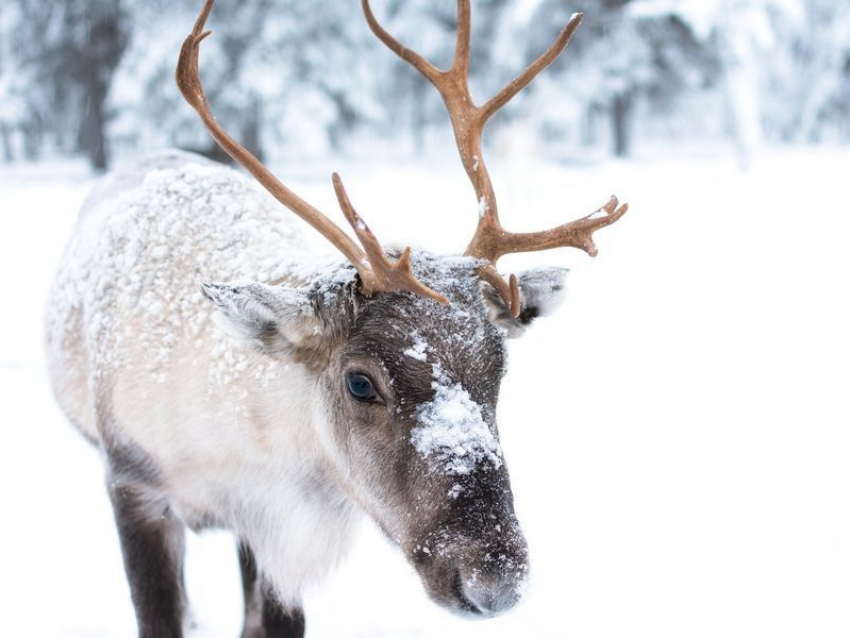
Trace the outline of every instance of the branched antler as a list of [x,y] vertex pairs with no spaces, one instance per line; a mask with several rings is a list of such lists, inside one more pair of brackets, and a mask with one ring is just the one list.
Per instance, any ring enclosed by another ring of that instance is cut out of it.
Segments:
[[395,263],[391,262],[377,239],[354,208],[349,199],[339,174],[333,173],[333,184],[341,208],[347,220],[353,229],[363,247],[365,254],[361,261],[363,265],[374,273],[380,273],[381,279],[380,283],[381,287],[375,290],[405,290],[426,297],[430,297],[442,303],[448,303],[447,299],[419,282],[412,271],[411,258],[411,249],[406,247],[399,258]]
[[419,54],[405,47],[378,23],[367,0],[361,0],[365,17],[374,34],[391,50],[414,67],[433,84],[443,98],[451,121],[462,163],[473,186],[479,203],[480,216],[475,234],[464,254],[489,261],[491,265],[479,268],[479,275],[499,291],[511,313],[518,317],[520,310],[519,295],[515,277],[509,283],[500,278],[494,267],[499,257],[511,253],[536,251],[565,246],[580,248],[592,256],[597,252],[592,238],[593,232],[618,220],[628,209],[627,205],[618,206],[616,197],[592,215],[545,231],[530,233],[509,233],[501,226],[494,189],[483,156],[481,139],[487,121],[557,58],[567,45],[583,18],[583,14],[574,14],[553,44],[518,76],[481,107],[474,103],[468,86],[471,27],[470,0],[458,0],[458,28],[454,59],[448,70],[438,69]]
[[409,248],[404,251],[398,261],[392,262],[387,256],[377,239],[353,209],[338,175],[334,174],[333,183],[344,213],[363,246],[363,250],[344,232],[327,217],[284,185],[252,154],[232,138],[213,116],[203,89],[199,69],[199,44],[212,32],[203,30],[215,0],[207,0],[191,32],[185,40],[181,49],[176,74],[177,84],[184,98],[197,112],[219,146],[254,176],[260,184],[280,202],[312,226],[333,244],[356,267],[362,282],[362,291],[368,295],[381,291],[406,290],[447,304],[446,298],[420,283],[412,273]]
[[[558,57],[567,45],[582,19],[582,14],[574,14],[554,43],[519,75],[482,106],[474,103],[468,87],[471,27],[470,0],[458,0],[458,30],[454,58],[449,70],[441,70],[399,42],[378,23],[367,0],[362,0],[364,14],[371,29],[386,46],[417,69],[437,88],[448,110],[461,160],[478,198],[480,215],[475,234],[464,254],[489,262],[477,270],[480,277],[498,289],[512,315],[518,316],[520,311],[519,287],[515,275],[505,281],[494,268],[497,261],[504,254],[537,251],[566,246],[579,248],[594,256],[597,252],[592,236],[595,231],[616,221],[628,210],[627,205],[619,206],[616,196],[592,215],[548,230],[528,233],[509,233],[500,224],[495,193],[483,156],[481,138],[488,120]],[[244,167],[279,201],[315,228],[349,259],[360,275],[363,293],[370,294],[381,291],[404,290],[446,303],[446,298],[420,283],[412,272],[409,248],[405,249],[397,261],[392,261],[353,207],[338,175],[333,176],[334,187],[342,210],[360,242],[361,247],[323,214],[284,185],[253,155],[226,132],[212,115],[201,82],[198,62],[200,42],[210,34],[204,27],[215,0],[206,0],[192,32],[186,39],[181,50],[176,75],[177,83],[186,101],[196,110],[216,142],[236,161]]]

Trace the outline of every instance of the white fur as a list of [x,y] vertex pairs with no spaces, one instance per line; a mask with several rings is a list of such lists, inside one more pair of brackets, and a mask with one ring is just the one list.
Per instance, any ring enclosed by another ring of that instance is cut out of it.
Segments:
[[[188,526],[212,524],[232,530],[253,548],[258,564],[285,605],[297,603],[305,587],[322,576],[341,557],[350,538],[358,510],[340,488],[316,405],[324,401],[317,383],[306,370],[282,355],[272,358],[233,340],[213,320],[214,306],[197,292],[197,278],[303,283],[307,270],[286,265],[316,261],[297,253],[298,240],[291,221],[265,193],[231,169],[194,163],[194,156],[174,153],[145,161],[147,176],[136,166],[114,176],[92,196],[81,216],[56,278],[48,311],[47,330],[49,366],[56,397],[72,421],[95,441],[128,440],[146,453],[159,471],[162,494]],[[296,340],[311,333],[305,307],[285,298],[276,300],[290,308],[292,321],[282,329],[286,338]],[[250,308],[260,320],[270,320],[273,310],[257,302]],[[239,334],[240,324],[225,316],[226,323]]]
[[522,306],[527,307],[532,306],[538,308],[539,316],[548,316],[554,313],[563,303],[566,297],[565,279],[569,272],[567,268],[551,267],[549,268],[537,268],[524,271],[520,274],[519,278]]
[[[566,291],[565,280],[570,270],[558,267],[531,269],[524,271],[518,275],[521,305],[522,310],[534,308],[537,316],[547,316],[555,312],[562,304],[566,297]],[[496,324],[502,327],[508,337],[515,338],[522,336],[525,332],[527,325],[516,320],[508,314],[501,298],[492,293],[488,297],[489,305],[489,318]]]

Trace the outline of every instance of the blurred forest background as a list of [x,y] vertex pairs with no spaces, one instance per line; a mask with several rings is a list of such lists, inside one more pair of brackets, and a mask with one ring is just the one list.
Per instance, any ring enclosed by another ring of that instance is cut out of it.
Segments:
[[[566,54],[493,122],[493,139],[520,139],[557,158],[638,154],[659,144],[733,143],[743,159],[762,143],[850,142],[850,1],[834,0],[476,0],[474,10],[472,89],[481,102],[547,47],[574,10],[587,15]],[[450,130],[439,96],[420,76],[383,48],[366,27],[358,0],[218,0],[209,25],[215,36],[204,45],[201,65],[207,91],[217,116],[249,147],[265,158],[322,156],[328,153],[421,153],[437,142],[442,146]],[[172,77],[179,47],[200,8],[201,0],[0,0],[0,161],[33,160],[52,155],[85,155],[97,169],[107,167],[112,156],[130,150],[174,146],[215,154],[213,143],[176,90]],[[439,64],[445,64],[453,50],[456,4],[448,0],[373,0],[376,14],[395,35]]]
[[[578,249],[508,256],[501,263],[512,272],[551,264],[571,268],[567,308],[509,347],[510,370],[500,394],[499,423],[519,515],[532,549],[533,574],[528,600],[515,614],[478,624],[454,618],[430,603],[416,575],[375,526],[365,525],[348,561],[305,601],[311,638],[445,638],[624,638],[848,638],[850,634],[850,330],[849,214],[844,186],[850,169],[850,0],[473,0],[472,89],[479,103],[491,96],[549,46],[574,11],[586,18],[565,53],[492,120],[484,140],[507,227],[521,231],[551,227],[595,210],[612,191],[632,205],[628,216],[599,235],[601,256],[591,261]],[[0,298],[6,301],[0,338],[0,474],[3,520],[0,530],[0,598],[11,612],[0,617],[0,636],[95,638],[136,635],[134,616],[98,452],[71,429],[51,397],[43,350],[43,312],[59,257],[98,172],[146,150],[172,146],[215,154],[211,137],[175,87],[173,67],[204,0],[0,0],[0,273]],[[346,228],[329,182],[330,168],[339,170],[382,241],[453,255],[473,233],[478,207],[456,154],[447,115],[436,91],[371,35],[357,0],[217,0],[201,55],[201,71],[214,112],[231,133],[259,153],[287,184]],[[187,584],[197,625],[193,638],[238,636],[244,617],[234,539],[222,531],[188,536]],[[444,67],[454,51],[456,0],[371,0],[377,17],[397,37]],[[330,253],[331,245],[299,221],[306,251]]]

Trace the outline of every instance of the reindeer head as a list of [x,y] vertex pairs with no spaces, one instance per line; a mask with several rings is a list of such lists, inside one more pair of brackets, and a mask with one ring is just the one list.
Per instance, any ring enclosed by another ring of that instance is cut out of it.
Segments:
[[527,548],[514,513],[509,479],[496,424],[496,403],[505,366],[505,339],[519,334],[530,321],[553,310],[562,295],[565,269],[540,269],[504,278],[494,269],[499,256],[571,245],[594,255],[593,232],[618,220],[628,209],[614,198],[591,216],[541,232],[511,234],[500,225],[493,187],[482,154],[481,137],[486,121],[559,55],[577,27],[582,17],[575,14],[551,48],[483,106],[476,106],[468,90],[470,23],[470,0],[459,0],[458,35],[454,63],[442,71],[400,44],[379,25],[365,0],[362,5],[371,30],[394,52],[417,68],[438,90],[448,108],[462,162],[477,194],[479,227],[463,256],[437,256],[408,249],[388,254],[353,207],[337,174],[332,178],[341,209],[359,240],[360,246],[320,212],[287,188],[215,121],[203,92],[198,67],[199,43],[210,33],[202,31],[214,1],[207,0],[193,31],[182,47],[177,72],[178,85],[220,146],[249,171],[277,199],[324,235],[348,260],[332,278],[301,289],[259,284],[208,284],[202,288],[235,333],[269,356],[287,356],[303,363],[315,380],[317,421],[321,425],[325,450],[344,490],[400,545],[435,601],[457,612],[488,616],[509,609],[518,600],[527,570]]

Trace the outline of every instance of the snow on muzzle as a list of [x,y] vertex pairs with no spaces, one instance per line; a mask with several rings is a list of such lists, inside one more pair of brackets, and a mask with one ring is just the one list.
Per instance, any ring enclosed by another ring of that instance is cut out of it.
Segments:
[[495,616],[512,608],[520,601],[525,592],[528,573],[528,555],[526,542],[515,518],[511,517],[507,522],[490,521],[489,531],[459,532],[456,526],[447,526],[428,536],[412,548],[410,558],[419,575],[428,594],[437,603],[461,615],[485,618]]
[[411,432],[411,442],[423,464],[423,481],[418,485],[420,497],[418,511],[420,532],[412,534],[417,541],[408,545],[408,557],[417,570],[429,595],[438,603],[462,615],[478,617],[491,617],[512,608],[521,598],[525,590],[528,571],[527,545],[515,516],[509,478],[495,428],[485,417],[485,411],[460,384],[452,382],[439,366],[434,365],[434,399],[419,408],[417,416],[418,424]]

